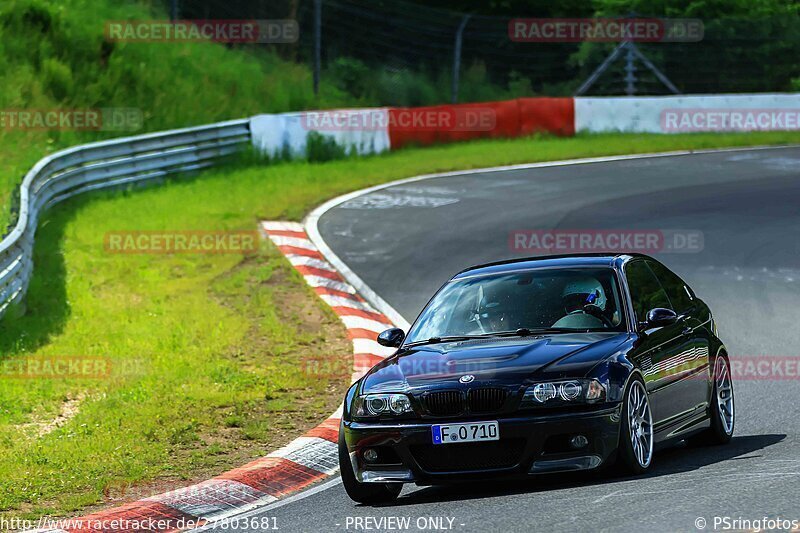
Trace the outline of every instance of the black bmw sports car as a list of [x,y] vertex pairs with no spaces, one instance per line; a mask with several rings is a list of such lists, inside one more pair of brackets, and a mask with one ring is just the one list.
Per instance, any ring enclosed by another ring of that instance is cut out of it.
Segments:
[[734,399],[729,359],[708,307],[682,279],[653,258],[636,254],[543,257],[488,264],[461,271],[437,292],[405,335],[401,329],[389,329],[378,336],[378,343],[399,349],[356,382],[346,394],[339,440],[339,458],[344,488],[353,500],[364,503],[388,502],[397,497],[404,482],[426,485],[493,477],[522,477],[546,473],[594,469],[611,465],[637,475],[651,466],[654,447],[685,439],[727,444],[734,432]]

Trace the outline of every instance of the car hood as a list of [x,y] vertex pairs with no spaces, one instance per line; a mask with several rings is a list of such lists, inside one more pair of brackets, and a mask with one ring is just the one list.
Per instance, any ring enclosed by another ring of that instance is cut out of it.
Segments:
[[575,333],[543,336],[481,339],[426,345],[400,351],[372,368],[362,381],[362,393],[386,391],[401,392],[414,392],[427,389],[462,387],[459,381],[462,376],[472,375],[470,386],[481,385],[521,386],[534,379],[552,379],[583,376],[598,363],[614,353],[619,345],[628,337],[628,333]]

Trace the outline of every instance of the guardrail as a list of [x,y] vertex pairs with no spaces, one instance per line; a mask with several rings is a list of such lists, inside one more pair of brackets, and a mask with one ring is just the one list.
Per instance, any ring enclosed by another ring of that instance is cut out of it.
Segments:
[[195,171],[212,166],[221,158],[241,150],[244,144],[251,141],[249,118],[204,126],[124,138],[82,145],[54,153],[40,160],[25,176],[20,191],[20,209],[15,227],[0,243],[0,317],[5,314],[10,305],[21,300],[26,292],[33,269],[33,246],[39,215],[50,206],[83,192],[161,178],[173,174]]

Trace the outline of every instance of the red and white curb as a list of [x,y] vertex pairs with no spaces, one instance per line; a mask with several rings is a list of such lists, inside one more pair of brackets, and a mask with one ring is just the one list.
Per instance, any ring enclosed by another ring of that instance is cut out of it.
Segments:
[[[287,445],[259,459],[204,482],[68,521],[63,529],[42,529],[37,531],[66,532],[180,531],[215,522],[270,503],[329,477],[338,471],[338,432],[341,416],[341,408],[322,423]],[[392,322],[366,302],[326,259],[309,238],[302,224],[291,222],[263,222],[260,229],[276,245],[319,296],[334,310],[346,326],[353,345],[353,380],[360,378],[370,368],[394,351],[381,346],[374,340],[380,332],[392,326]]]

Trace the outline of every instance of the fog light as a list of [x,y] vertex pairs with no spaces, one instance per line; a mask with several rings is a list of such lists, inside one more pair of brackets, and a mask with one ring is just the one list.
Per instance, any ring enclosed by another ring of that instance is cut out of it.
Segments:
[[363,456],[366,461],[372,463],[378,460],[378,453],[375,449],[369,448],[363,452]]
[[577,449],[585,448],[588,444],[588,440],[585,436],[581,435],[577,435],[572,438],[569,443],[572,448]]

